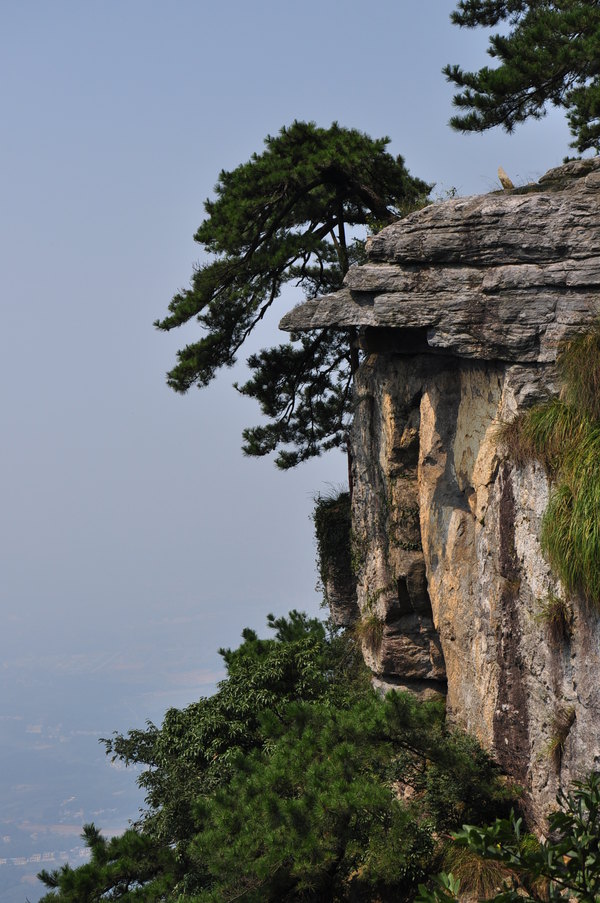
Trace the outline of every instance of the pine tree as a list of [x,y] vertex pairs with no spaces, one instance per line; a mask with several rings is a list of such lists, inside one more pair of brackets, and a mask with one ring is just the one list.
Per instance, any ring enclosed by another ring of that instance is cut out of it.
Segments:
[[[420,703],[409,694],[391,694],[383,700],[372,687],[353,634],[327,634],[320,622],[294,611],[287,618],[268,617],[273,637],[261,640],[253,630],[244,630],[242,643],[236,650],[222,650],[227,674],[214,695],[182,710],[169,709],[162,726],[115,736],[106,743],[108,752],[124,762],[147,766],[138,781],[147,790],[147,810],[139,822],[121,836],[107,841],[92,824],[83,831],[92,858],[83,866],[39,873],[48,890],[43,903],[102,903],[107,900],[142,903],[313,903],[358,900],[382,903],[408,899],[433,868],[438,871],[437,837],[467,820],[476,825],[506,811],[506,791],[493,764],[472,739],[446,730],[441,699]],[[399,787],[411,789],[399,799]]]
[[493,27],[507,22],[511,30],[490,37],[489,55],[500,63],[494,68],[484,67],[477,72],[465,72],[457,65],[447,65],[443,71],[447,78],[462,90],[454,96],[454,104],[465,112],[451,118],[450,125],[460,131],[482,131],[501,124],[508,133],[527,119],[544,117],[548,104],[565,109],[574,140],[571,145],[581,152],[590,149],[600,152],[600,0],[465,0],[461,0],[451,17],[454,24],[470,28],[481,26]]
[[42,870],[38,875],[39,880],[51,891],[42,898],[42,903],[57,901],[61,903],[97,903],[101,900],[120,900],[124,903],[139,901],[146,903],[158,903],[167,899],[167,894],[176,887],[181,876],[182,862],[177,862],[173,850],[165,844],[157,844],[154,838],[130,829],[120,836],[107,840],[93,824],[84,825],[82,836],[91,855],[89,863],[74,869],[67,864],[53,871]]
[[[339,289],[350,265],[362,259],[364,242],[352,236],[355,226],[374,228],[389,223],[422,201],[432,187],[409,174],[402,159],[386,152],[388,138],[374,140],[358,131],[344,128],[335,123],[328,129],[298,121],[265,140],[266,150],[230,172],[222,171],[215,189],[216,198],[205,202],[207,216],[194,237],[211,258],[196,269],[189,288],[175,295],[169,306],[169,315],[155,324],[160,330],[170,330],[195,318],[205,335],[178,352],[178,361],[167,377],[168,384],[178,392],[207,385],[222,366],[232,366],[241,347],[288,282],[301,287],[308,298]],[[351,374],[359,362],[353,334],[318,330],[250,357],[251,379],[237,388],[242,394],[257,399],[269,423],[244,430],[244,453],[260,456],[278,450],[276,462],[283,469],[345,442],[348,422]]]

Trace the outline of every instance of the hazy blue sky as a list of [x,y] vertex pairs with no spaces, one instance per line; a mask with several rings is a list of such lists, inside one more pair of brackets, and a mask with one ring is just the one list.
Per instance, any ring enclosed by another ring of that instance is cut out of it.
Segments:
[[[54,753],[71,731],[88,730],[91,736],[159,719],[167,705],[181,705],[212,689],[219,672],[217,646],[236,643],[243,625],[262,626],[266,612],[318,607],[310,509],[313,494],[345,479],[344,458],[338,454],[282,474],[269,461],[245,459],[239,450],[241,428],[258,420],[253,402],[235,397],[230,371],[208,389],[180,398],[165,387],[164,373],[194,330],[166,336],[152,329],[176,289],[186,285],[200,251],[191,240],[220,169],[234,167],[262,148],[263,137],[297,118],[356,127],[376,137],[388,134],[414,174],[438,184],[437,192],[479,193],[494,189],[499,163],[517,183],[534,179],[568,153],[568,133],[561,115],[522,128],[514,135],[459,136],[448,131],[451,91],[439,71],[447,61],[474,67],[485,62],[486,33],[463,33],[448,23],[452,0],[384,0],[372,5],[354,0],[255,1],[147,0],[4,0],[0,4],[1,162],[0,201],[2,308],[0,363],[3,392],[1,718],[13,718]],[[257,338],[255,348],[277,341],[276,322],[299,297],[289,292]],[[23,784],[18,755],[11,766],[10,787]]]

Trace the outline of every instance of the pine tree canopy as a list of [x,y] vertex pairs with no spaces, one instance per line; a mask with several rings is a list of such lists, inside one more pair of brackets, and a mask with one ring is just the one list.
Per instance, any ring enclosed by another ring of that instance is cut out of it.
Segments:
[[447,65],[443,71],[447,78],[461,89],[454,97],[454,104],[465,112],[450,118],[451,127],[461,131],[482,131],[501,124],[508,133],[518,124],[531,117],[538,119],[545,115],[547,104],[565,109],[574,140],[571,145],[581,152],[592,148],[600,154],[600,1],[594,0],[461,0],[451,16],[453,23],[466,27],[508,25],[508,33],[491,35],[488,53],[499,64],[493,68],[485,66],[477,72],[465,72],[457,65]]
[[293,610],[286,618],[267,618],[273,636],[263,640],[248,628],[238,649],[220,650],[227,672],[216,693],[181,710],[169,709],[162,725],[118,734],[104,741],[111,757],[144,767],[137,780],[146,791],[147,809],[138,822],[118,838],[106,839],[95,825],[86,825],[82,834],[91,855],[88,862],[75,869],[67,865],[38,875],[48,890],[40,903],[226,903],[350,903],[399,903],[413,898],[418,883],[439,867],[439,839],[465,822],[481,825],[495,815],[508,816],[510,796],[494,764],[472,738],[446,727],[441,699],[420,703],[409,694],[393,693],[383,699],[373,688],[354,634],[328,633],[321,622]]
[[[232,366],[241,347],[280,293],[283,286],[290,282],[302,288],[307,298],[339,289],[350,265],[362,258],[363,242],[352,237],[352,227],[366,226],[372,229],[388,223],[421,203],[432,187],[409,173],[402,158],[387,153],[388,137],[374,140],[357,130],[342,128],[336,122],[328,129],[297,121],[265,140],[266,150],[230,172],[222,171],[215,189],[215,199],[204,202],[207,216],[194,237],[210,258],[195,269],[190,288],[177,293],[169,305],[169,315],[154,324],[161,330],[170,330],[195,318],[203,333],[200,339],[179,351],[177,363],[167,376],[168,384],[178,392],[207,385],[222,366]],[[268,423],[244,431],[244,452],[260,456],[278,449],[277,465],[286,468],[344,442],[347,426],[351,372],[356,364],[356,352],[349,336],[319,330],[249,357],[252,378],[237,390],[258,400]]]

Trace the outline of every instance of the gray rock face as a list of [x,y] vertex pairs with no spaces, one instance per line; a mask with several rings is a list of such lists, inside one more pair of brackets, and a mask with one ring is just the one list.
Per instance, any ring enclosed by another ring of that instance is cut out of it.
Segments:
[[337,574],[330,574],[324,582],[323,588],[325,600],[330,612],[331,620],[335,626],[347,628],[352,626],[360,616],[356,594],[356,586],[354,577],[351,573],[347,579],[341,580]]
[[556,168],[533,186],[430,206],[387,228],[370,240],[367,265],[351,270],[341,293],[302,304],[282,320],[284,329],[359,326],[363,360],[355,381],[353,535],[364,653],[378,685],[408,687],[424,693],[447,689],[448,712],[455,722],[476,735],[524,789],[532,823],[541,827],[559,789],[600,764],[600,614],[579,598],[567,598],[571,621],[565,637],[554,636],[543,609],[565,593],[542,556],[539,539],[541,520],[552,488],[538,465],[516,468],[498,439],[498,426],[521,410],[558,393],[553,363],[561,340],[586,326],[598,315],[600,292],[600,157]]
[[282,319],[281,328],[290,330],[352,326],[419,330],[429,350],[486,360],[497,359],[519,362],[553,362],[559,342],[569,334],[584,327],[595,314],[595,304],[600,288],[600,158],[580,162],[580,172],[570,164],[552,171],[538,184],[522,189],[448,201],[424,209],[387,228],[368,241],[368,265],[351,268],[342,291],[301,304]]

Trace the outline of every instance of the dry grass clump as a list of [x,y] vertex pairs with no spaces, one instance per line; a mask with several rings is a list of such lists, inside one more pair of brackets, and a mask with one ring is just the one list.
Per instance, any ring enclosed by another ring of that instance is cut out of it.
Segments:
[[354,628],[355,633],[359,640],[365,644],[371,651],[376,652],[380,649],[383,640],[384,622],[375,612],[367,612],[355,623]]
[[552,640],[557,644],[565,642],[571,636],[572,612],[566,600],[552,594],[544,599],[539,601],[539,611],[536,617],[537,621],[545,625]]
[[564,382],[561,398],[534,407],[500,428],[500,438],[512,459],[520,466],[534,459],[541,463],[555,485],[542,525],[542,546],[552,566],[568,591],[578,591],[600,607],[600,319],[589,331],[576,337],[565,345],[558,358],[558,366]]
[[443,856],[443,865],[444,871],[460,881],[460,899],[470,898],[480,900],[488,899],[502,890],[504,884],[512,877],[512,873],[502,864],[493,860],[485,859],[465,846],[450,842],[445,848]]
[[547,747],[547,752],[549,756],[553,761],[557,769],[560,769],[565,744],[570,731],[575,721],[576,715],[574,706],[558,708],[553,717],[551,725],[551,737]]

